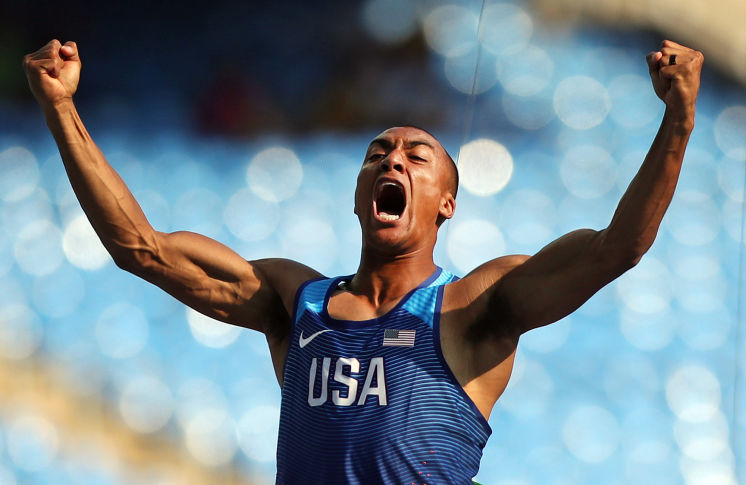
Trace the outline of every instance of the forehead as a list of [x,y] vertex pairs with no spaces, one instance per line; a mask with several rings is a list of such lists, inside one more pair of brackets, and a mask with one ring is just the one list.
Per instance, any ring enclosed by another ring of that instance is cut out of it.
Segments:
[[443,149],[438,140],[424,130],[413,127],[393,127],[384,131],[374,138],[370,145],[374,145],[384,141],[390,144],[395,145],[401,140],[405,145],[409,143],[416,145],[423,145],[428,146],[434,149]]

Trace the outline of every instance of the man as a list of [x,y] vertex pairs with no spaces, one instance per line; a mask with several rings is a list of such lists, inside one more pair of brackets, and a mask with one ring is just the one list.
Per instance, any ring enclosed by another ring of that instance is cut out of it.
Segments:
[[277,483],[295,484],[374,483],[470,483],[491,430],[486,420],[508,382],[520,334],[558,320],[575,310],[598,290],[636,264],[651,245],[675,189],[687,141],[692,130],[703,54],[667,40],[647,57],[653,88],[667,106],[661,127],[639,171],[622,198],[609,226],[602,230],[579,229],[556,240],[533,256],[513,255],[491,260],[460,279],[436,267],[432,257],[439,226],[454,214],[457,179],[455,164],[431,134],[412,126],[387,129],[370,143],[358,177],[354,206],[364,235],[360,265],[355,275],[330,279],[297,262],[280,259],[246,260],[214,240],[189,232],[162,233],[152,228],[129,190],[94,144],[71,101],[79,80],[80,64],[76,43],[52,41],[23,60],[28,81],[58,145],[70,182],[93,227],[118,266],[153,283],[196,310],[217,319],[265,333],[283,398],[279,437]]

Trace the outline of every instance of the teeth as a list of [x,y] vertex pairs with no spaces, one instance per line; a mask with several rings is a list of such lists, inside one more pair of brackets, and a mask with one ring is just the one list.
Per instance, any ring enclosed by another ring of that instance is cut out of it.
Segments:
[[395,214],[390,214],[383,213],[379,214],[379,216],[382,220],[387,221],[392,221],[397,220],[401,217],[400,216]]

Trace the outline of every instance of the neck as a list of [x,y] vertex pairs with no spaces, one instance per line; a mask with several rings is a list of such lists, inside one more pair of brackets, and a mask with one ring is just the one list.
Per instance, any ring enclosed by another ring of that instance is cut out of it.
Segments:
[[433,251],[420,249],[406,254],[392,256],[384,255],[368,250],[364,247],[362,252],[360,265],[347,289],[352,292],[366,297],[376,307],[382,306],[393,300],[397,300],[421,283],[435,271],[436,267],[433,261]]

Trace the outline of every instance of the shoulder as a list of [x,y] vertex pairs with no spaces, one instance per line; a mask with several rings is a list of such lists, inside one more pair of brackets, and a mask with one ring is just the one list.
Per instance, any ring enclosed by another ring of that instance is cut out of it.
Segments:
[[280,258],[268,258],[250,261],[251,265],[255,268],[257,275],[261,282],[274,292],[281,301],[288,315],[292,314],[296,294],[301,286],[309,280],[325,278],[321,273],[307,266],[292,260]]
[[443,300],[444,309],[450,309],[463,308],[475,302],[497,283],[508,273],[529,259],[530,255],[506,255],[489,261],[474,269],[462,278],[447,285]]

